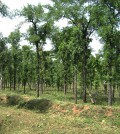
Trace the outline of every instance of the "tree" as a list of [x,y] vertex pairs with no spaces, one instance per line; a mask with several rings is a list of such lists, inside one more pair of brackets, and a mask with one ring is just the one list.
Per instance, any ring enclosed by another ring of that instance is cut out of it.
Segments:
[[19,30],[17,29],[13,32],[11,32],[8,38],[8,42],[12,45],[11,49],[12,49],[13,65],[14,71],[13,70],[14,77],[13,75],[14,79],[13,78],[14,81],[14,90],[16,90],[16,77],[17,73],[16,75],[17,71],[18,63],[19,63],[18,54],[19,44],[21,35]]
[[41,68],[41,60],[42,48],[45,43],[47,36],[50,32],[50,24],[45,22],[45,13],[43,7],[39,4],[36,6],[30,5],[28,4],[26,8],[25,6],[21,12],[21,16],[24,16],[26,21],[26,22],[30,22],[33,25],[31,26],[30,26],[27,32],[28,33],[27,40],[34,45],[35,45],[36,49],[37,56],[36,54],[37,60],[36,70],[37,74],[37,97],[39,97],[39,87],[41,83],[42,85],[41,80],[41,76],[40,78],[41,74],[40,70]]
[[86,102],[87,100],[86,101],[87,79],[87,65],[88,59],[90,55],[89,43],[91,42],[91,38],[90,37],[93,32],[95,28],[92,26],[94,26],[94,22],[92,18],[92,13],[93,15],[92,8],[92,4],[90,4],[87,6],[85,6],[85,5],[87,1],[79,1],[75,0],[63,1],[56,0],[58,1],[52,0],[54,3],[53,8],[49,8],[51,9],[51,14],[55,16],[54,19],[59,20],[61,18],[65,18],[67,19],[69,24],[73,26],[74,26],[77,36],[73,37],[76,39],[77,43],[77,47],[80,46],[78,50],[79,52],[77,53],[81,53],[81,57],[82,57],[81,61],[82,65],[82,70],[83,88],[84,92],[83,97],[83,101]]
[[9,76],[8,80],[10,87],[10,91],[12,89],[13,77],[13,59],[12,50],[10,49],[9,48],[8,53],[7,57],[8,55],[7,59],[8,59],[7,61],[8,65],[7,63],[8,67],[7,65],[8,71],[8,78]]
[[[110,0],[111,1],[105,1],[103,0],[99,2],[97,7],[98,7],[96,11],[97,15],[97,19],[96,19],[98,24],[99,28],[98,27],[99,34],[102,38],[103,42],[105,43],[103,53],[104,51],[104,59],[106,64],[107,70],[107,74],[108,90],[108,105],[112,105],[112,91],[113,75],[113,68],[115,64],[114,60],[115,60],[116,49],[118,45],[117,43],[116,45],[116,40],[118,41],[116,34],[117,32],[117,28],[119,24],[120,13],[119,11],[120,5],[119,1],[114,1],[114,2]],[[101,17],[99,17],[98,12],[102,12],[100,13]],[[104,18],[104,20],[101,19]]]
[[[4,17],[8,15],[8,9],[7,11],[8,8],[4,3],[3,4],[1,0],[0,2],[0,15]],[[1,47],[0,45],[1,48],[0,49],[4,51],[5,46],[6,48],[5,43],[5,39],[4,41],[5,37],[4,39],[1,33],[0,34],[0,43]],[[2,67],[1,65],[0,76],[0,90],[2,87]],[[3,58],[4,57],[1,57],[3,52],[2,51],[0,57]],[[0,60],[2,61],[3,59]],[[1,62],[0,64],[2,64]]]
[[[32,51],[30,46],[25,45],[23,46],[22,47],[22,51],[21,49],[22,55],[22,82],[24,89],[24,95],[26,92],[26,88],[27,82],[29,86],[33,81],[33,79],[35,76],[34,69],[35,71],[35,62],[33,58],[34,55]],[[31,90],[31,85],[30,88]]]
[[[0,33],[0,89],[3,88],[3,84],[5,83],[4,79],[5,81],[5,74],[4,76],[6,66],[6,62],[7,58],[6,59],[7,53],[7,51],[8,49],[6,45],[6,38],[3,37],[2,33]],[[4,85],[4,87],[5,87],[5,86]]]

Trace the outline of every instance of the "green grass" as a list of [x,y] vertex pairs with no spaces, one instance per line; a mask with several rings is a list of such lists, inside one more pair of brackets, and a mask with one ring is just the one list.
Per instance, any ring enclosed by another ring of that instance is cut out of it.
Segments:
[[[56,102],[61,101],[59,102],[63,101],[72,103],[76,102],[74,100],[74,95],[72,94],[72,90],[69,90],[69,93],[68,91],[66,97],[63,92],[64,91],[60,91],[58,92],[54,87],[53,89],[49,88],[46,89],[48,90],[45,90],[43,94],[41,93],[40,92],[40,97],[38,98],[42,99],[41,98],[50,100],[55,102],[58,101]],[[96,105],[102,105],[107,106],[108,104],[108,99],[107,95],[104,94],[104,91],[99,89],[99,91],[97,91],[97,95],[95,97],[96,101]],[[18,95],[25,96],[23,92],[24,91],[20,89],[13,92],[9,91],[9,89],[4,90],[6,91],[2,90],[0,90],[0,94],[4,94],[4,93],[8,95],[8,96],[13,94],[14,95]],[[36,92],[37,91],[33,90],[26,89],[26,95],[30,97],[29,98],[35,99],[37,98],[36,96]],[[113,101],[113,105],[116,106],[120,106],[120,98],[118,94],[118,91],[116,91],[115,94],[115,101]],[[83,97],[81,93],[79,92],[81,92],[79,88],[78,90],[78,102],[79,104],[83,103],[82,99]],[[87,95],[87,103],[90,104],[91,102],[91,100],[89,99],[91,99],[89,95]]]
[[[112,115],[107,115],[106,111],[111,109],[110,107],[110,109],[106,107],[103,108],[94,106],[90,106],[89,110],[87,110],[77,115],[73,113],[72,112],[70,103],[69,105],[67,104],[66,106],[67,112],[63,112],[62,110],[62,106],[61,105],[61,110],[55,109],[55,107],[51,107],[47,112],[43,113],[34,112],[30,110],[22,109],[18,109],[15,107],[6,107],[0,106],[0,133],[3,134],[74,134],[80,134],[78,133],[87,134],[108,134],[106,133],[119,134],[120,132],[120,122],[118,117],[120,117],[120,109],[116,108],[112,109]],[[64,106],[65,108],[65,103]]]
[[65,99],[63,93],[59,93],[59,95],[55,92],[45,92],[41,97],[37,98],[33,95],[31,90],[31,94],[25,95],[21,92],[16,91],[16,93],[15,93],[8,91],[0,91],[0,134],[78,134],[82,133],[83,134],[119,134],[120,132],[120,109],[117,105],[112,107],[110,107],[103,105],[92,105],[89,103],[85,104],[84,105],[80,99],[78,104],[75,105],[73,100],[70,98],[72,94],[68,94]]

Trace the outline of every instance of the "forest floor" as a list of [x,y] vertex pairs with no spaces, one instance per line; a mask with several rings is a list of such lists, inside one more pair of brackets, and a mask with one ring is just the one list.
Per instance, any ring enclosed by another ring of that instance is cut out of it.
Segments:
[[84,103],[74,104],[73,102],[63,101],[53,101],[51,98],[53,97],[45,98],[39,98],[39,99],[29,95],[14,94],[14,93],[10,94],[9,92],[1,92],[0,90],[0,134],[82,134],[111,134],[109,133],[116,134],[120,134],[120,107],[116,106],[108,107],[109,106],[99,105],[83,104]]

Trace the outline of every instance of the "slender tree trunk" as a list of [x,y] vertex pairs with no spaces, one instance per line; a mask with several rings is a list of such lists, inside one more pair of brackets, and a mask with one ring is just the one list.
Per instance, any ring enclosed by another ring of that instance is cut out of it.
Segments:
[[39,52],[39,48],[38,43],[36,43],[36,47],[37,57],[37,97],[41,96],[40,95],[40,58],[39,60],[40,57]]
[[[83,75],[83,91],[84,89],[83,96],[83,102],[86,103],[87,101],[87,90],[86,92],[87,88],[87,84],[86,86],[87,82],[87,63],[88,55],[87,57],[88,44],[85,42],[83,48],[83,73],[82,71]],[[86,40],[86,33],[84,33],[83,38],[85,40]]]
[[5,80],[5,88],[8,88],[9,87],[8,84],[7,80]]
[[6,90],[5,89],[5,74],[3,70],[5,69],[4,65],[1,72],[2,72],[2,89]]
[[77,104],[77,70],[75,68],[75,74],[74,78],[75,76],[74,80],[75,82],[74,87],[75,85],[74,90],[75,88],[74,92],[75,100],[75,104]]
[[86,55],[84,51],[84,55],[83,68],[83,91],[84,89],[83,96],[83,102],[86,103],[87,102],[87,98],[86,89],[87,89],[86,82]]
[[24,85],[24,95],[26,92],[26,83],[25,81],[23,87]]
[[90,89],[92,92],[92,86],[93,88],[92,81],[92,80],[90,80]]
[[18,81],[18,90],[20,90],[20,81]]
[[40,85],[41,93],[43,94],[44,89],[44,85],[42,81]]
[[57,88],[59,92],[60,90],[60,85],[58,80],[57,82]]
[[117,90],[119,99],[120,97],[120,89],[118,83],[117,85]]
[[2,89],[4,89],[4,78],[2,76]]
[[0,89],[2,89],[3,81],[3,68],[1,64],[1,68],[0,81]]
[[12,88],[12,82],[10,80],[10,92]]
[[113,102],[112,97],[112,83],[111,79],[112,73],[112,68],[110,64],[109,66],[109,77],[108,90],[108,105],[111,106],[112,106],[112,100]]
[[[36,70],[37,76],[37,97],[41,96],[40,95],[40,58],[39,49],[40,51],[39,46],[39,42],[37,41],[35,42],[36,50],[37,56],[36,54],[37,60]],[[33,22],[34,30],[35,30],[35,34],[38,35],[37,32],[37,26],[36,22]]]
[[43,89],[45,92],[46,90],[46,82],[44,78]]
[[5,77],[4,79],[5,75],[3,78],[3,88],[5,91]]
[[75,80],[74,79],[75,75],[73,78],[73,95],[75,92]]
[[43,92],[45,92],[46,88],[45,81],[43,81]]
[[105,95],[107,95],[107,83],[105,82],[103,83],[104,91]]
[[0,79],[0,91],[2,88],[2,76]]
[[67,74],[65,72],[64,79],[64,93],[66,96],[67,90]]
[[14,74],[13,78],[14,84],[13,86],[15,87],[13,87],[15,92],[16,88],[16,57],[14,55]]
[[14,92],[16,89],[16,70],[14,68]]
[[43,76],[42,75],[40,86],[41,92],[43,95],[44,87],[44,83]]
[[120,99],[120,88],[118,86],[118,93]]
[[64,78],[64,83],[63,87],[64,85],[64,90],[65,100],[66,100],[67,88],[67,77],[65,73]]
[[66,96],[67,90],[67,85],[65,81],[64,86],[64,93]]
[[10,87],[10,92],[12,88],[12,70],[10,66],[9,68],[9,75]]
[[115,85],[113,85],[112,96],[113,101],[115,101]]
[[111,83],[108,83],[108,105],[111,106],[112,106],[112,87]]
[[1,68],[0,80],[0,91],[2,88],[2,70]]
[[112,66],[111,65],[112,61],[110,59],[109,61],[109,73],[108,71],[109,75],[108,88],[108,105],[111,106],[112,106],[113,99],[112,96],[113,98],[112,93]]

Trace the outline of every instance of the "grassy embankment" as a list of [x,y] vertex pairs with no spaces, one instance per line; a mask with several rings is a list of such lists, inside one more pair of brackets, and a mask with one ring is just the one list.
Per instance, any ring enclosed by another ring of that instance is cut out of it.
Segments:
[[60,92],[59,96],[57,93],[52,94],[52,95],[48,93],[44,94],[41,98],[37,99],[31,94],[27,95],[23,95],[21,92],[17,93],[13,93],[6,91],[0,91],[0,134],[81,134],[79,133],[86,134],[119,134],[120,132],[120,109],[117,105],[112,107],[110,107],[102,105],[92,105],[88,103],[84,105],[80,99],[79,104],[75,105],[71,100],[70,102],[70,95],[66,96],[66,101],[64,101],[63,93],[62,95]]

